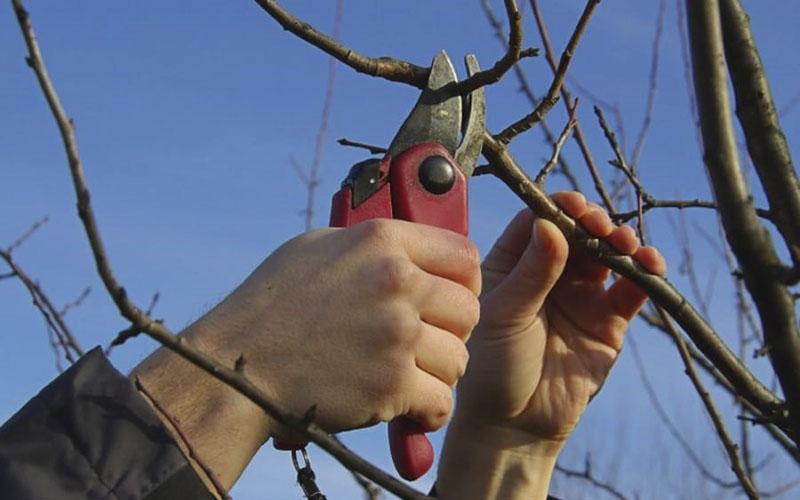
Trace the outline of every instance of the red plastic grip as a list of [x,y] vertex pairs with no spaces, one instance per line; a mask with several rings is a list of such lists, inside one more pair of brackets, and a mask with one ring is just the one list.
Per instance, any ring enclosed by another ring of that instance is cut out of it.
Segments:
[[[464,176],[446,149],[437,143],[426,143],[413,146],[395,158],[385,157],[380,169],[390,175],[381,178],[382,185],[357,207],[353,207],[353,194],[351,185],[344,186],[333,198],[330,225],[334,227],[346,227],[373,218],[395,218],[444,228],[466,235],[468,228],[467,184]],[[406,480],[416,480],[431,468],[433,461],[433,448],[425,433],[425,429],[418,423],[406,417],[397,417],[388,424],[388,432],[391,454],[398,473]],[[444,194],[431,194],[421,184],[418,171],[420,164],[427,158],[436,155],[446,158],[454,168],[455,180],[451,189]]]

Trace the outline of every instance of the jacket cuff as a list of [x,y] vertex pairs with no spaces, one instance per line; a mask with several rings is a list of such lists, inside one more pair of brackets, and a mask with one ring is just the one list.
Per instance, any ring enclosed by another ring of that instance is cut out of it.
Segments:
[[148,499],[187,498],[208,499],[213,498],[194,471],[161,421],[127,378],[115,370],[98,347],[88,353],[46,387],[0,428],[0,491],[10,499],[57,498],[66,500],[91,498]]

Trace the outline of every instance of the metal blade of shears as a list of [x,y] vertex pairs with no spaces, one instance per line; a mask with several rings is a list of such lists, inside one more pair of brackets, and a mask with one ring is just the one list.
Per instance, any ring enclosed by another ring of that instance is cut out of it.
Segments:
[[457,81],[455,70],[449,58],[445,52],[441,51],[433,60],[428,82],[414,107],[394,138],[387,153],[394,157],[416,144],[428,142],[436,142],[442,145],[453,154],[458,146],[462,119],[462,99],[458,96],[446,97],[440,90],[446,85]]
[[[433,60],[428,82],[414,107],[395,136],[388,150],[389,155],[396,156],[415,144],[434,142],[441,144],[453,155],[465,176],[471,176],[481,149],[485,115],[484,93],[482,88],[475,90],[466,98],[446,93],[446,85],[457,82],[457,76],[450,58],[442,50]],[[479,71],[477,60],[474,55],[468,55],[465,60],[469,76]],[[468,109],[464,117],[464,107]]]

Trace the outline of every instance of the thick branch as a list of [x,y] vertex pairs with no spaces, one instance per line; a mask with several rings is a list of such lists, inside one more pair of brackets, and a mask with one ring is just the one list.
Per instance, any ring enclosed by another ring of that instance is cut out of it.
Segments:
[[[273,0],[255,0],[257,4],[286,30],[315,46],[359,72],[393,81],[406,83],[422,88],[427,83],[429,68],[424,68],[402,60],[386,57],[372,58],[356,52],[317,30],[309,24],[297,19]],[[490,69],[481,71],[466,79],[449,85],[447,92],[460,95],[465,95],[480,87],[497,82],[513,65],[523,57],[530,57],[537,54],[536,49],[522,50],[522,38],[521,17],[515,0],[504,0],[511,27],[508,51]]]
[[779,119],[762,63],[750,29],[749,20],[739,0],[719,0],[725,54],[736,98],[736,113],[745,135],[749,153],[775,216],[774,220],[791,254],[795,266],[800,266],[800,186],[787,142],[780,125]]
[[788,402],[791,425],[796,433],[800,426],[800,334],[795,316],[794,303],[789,292],[775,276],[781,265],[768,233],[758,219],[740,167],[730,111],[719,14],[717,2],[710,0],[705,2],[686,1],[687,8],[695,87],[704,145],[704,159],[728,242],[737,258],[746,285],[758,309],[770,357]]
[[690,336],[697,346],[737,389],[746,398],[765,415],[773,415],[781,402],[748,371],[706,321],[666,279],[650,274],[635,263],[631,258],[620,255],[608,245],[591,237],[571,219],[558,209],[546,194],[537,187],[511,156],[506,148],[487,132],[484,136],[483,154],[493,166],[493,172],[540,217],[550,220],[563,232],[570,242],[621,275],[630,279],[648,293],[653,301],[667,310]]

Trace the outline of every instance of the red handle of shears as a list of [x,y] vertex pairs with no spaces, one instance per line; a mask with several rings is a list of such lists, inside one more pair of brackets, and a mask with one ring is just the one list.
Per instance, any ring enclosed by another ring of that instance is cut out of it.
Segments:
[[[467,182],[459,167],[445,148],[437,143],[425,143],[413,146],[394,158],[387,156],[369,166],[369,172],[351,171],[341,190],[334,195],[330,222],[332,227],[347,227],[372,218],[394,218],[446,228],[466,235],[468,230],[467,203]],[[389,441],[393,460],[398,473],[405,479],[414,480],[426,473],[433,463],[433,447],[425,434],[426,430],[417,422],[406,417],[398,417],[391,421],[388,427]],[[451,165],[454,177],[452,185],[446,192],[437,194],[429,191],[421,180],[420,168],[428,159],[439,156]]]

